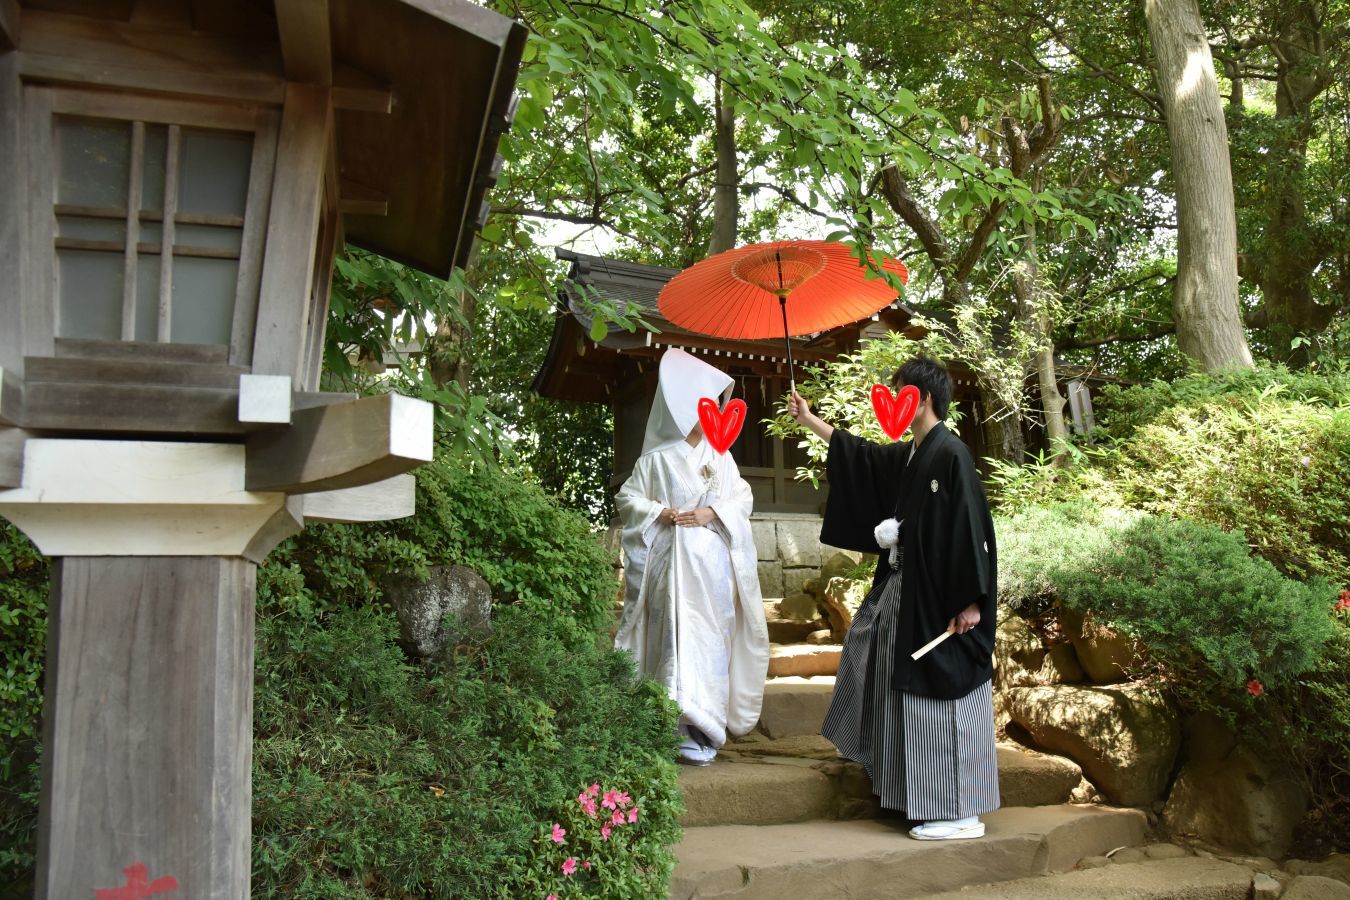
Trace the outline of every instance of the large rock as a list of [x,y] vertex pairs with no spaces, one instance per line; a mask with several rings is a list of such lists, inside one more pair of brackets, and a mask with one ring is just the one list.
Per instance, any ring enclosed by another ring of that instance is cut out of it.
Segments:
[[491,590],[486,581],[471,569],[462,566],[432,567],[425,581],[401,574],[389,576],[382,585],[386,598],[395,609],[400,626],[400,644],[412,657],[429,658],[440,654],[456,642],[484,637],[491,632]]
[[1345,883],[1350,887],[1350,854],[1333,854],[1325,859],[1318,861],[1312,861],[1297,859],[1290,860],[1285,866],[1288,871],[1296,875],[1315,875],[1332,878]]
[[1038,681],[1044,684],[1077,684],[1085,681],[1085,674],[1077,659],[1076,651],[1071,643],[1063,643],[1055,646],[1046,652],[1043,664],[1038,675]]
[[1127,681],[1132,673],[1140,668],[1140,648],[1136,642],[1086,618],[1081,612],[1061,608],[1060,621],[1063,630],[1075,649],[1078,662],[1089,680],[1097,684],[1113,684]]
[[1037,674],[1042,667],[1045,652],[1041,639],[1026,621],[1016,612],[1002,606],[998,611],[999,619],[996,631],[994,651],[995,685],[1001,689],[1018,686],[1037,684]]
[[810,594],[802,592],[786,596],[778,603],[778,614],[781,619],[798,622],[816,622],[819,618],[819,612],[816,598]]
[[822,563],[822,549],[819,539],[821,527],[821,519],[813,517],[796,520],[780,520],[776,522],[778,554],[785,568],[808,568],[819,569]]
[[866,595],[869,587],[868,583],[842,577],[834,577],[827,582],[820,596],[820,605],[823,609],[834,640],[842,641]]
[[821,579],[826,582],[833,578],[844,577],[858,567],[858,562],[851,556],[843,552],[835,552],[821,565]]
[[759,729],[772,738],[779,739],[802,735],[816,736],[822,727],[834,687],[834,678],[807,679],[791,677],[766,682]]
[[1301,875],[1293,879],[1286,888],[1281,900],[1350,900],[1350,886],[1336,879],[1313,875]]
[[1198,714],[1186,722],[1186,758],[1163,813],[1164,824],[1175,834],[1189,836],[1229,849],[1277,858],[1288,852],[1294,829],[1306,814],[1308,798],[1297,777],[1285,761],[1276,759],[1241,741],[1216,717]]
[[1059,685],[1015,687],[1004,691],[1006,708],[1012,720],[1027,732],[1037,746],[1069,757],[1081,765],[1085,774],[1112,802],[1127,806],[1145,807],[1162,797],[1180,745],[1181,731],[1176,712],[1158,692],[1143,685],[1124,685],[1112,688]]

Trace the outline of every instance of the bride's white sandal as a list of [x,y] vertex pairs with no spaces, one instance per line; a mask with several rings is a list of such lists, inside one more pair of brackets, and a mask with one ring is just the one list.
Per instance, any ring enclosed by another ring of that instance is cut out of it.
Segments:
[[910,836],[917,840],[935,841],[946,840],[959,840],[979,838],[985,836],[985,825],[974,816],[966,819],[928,822],[914,827],[909,832]]

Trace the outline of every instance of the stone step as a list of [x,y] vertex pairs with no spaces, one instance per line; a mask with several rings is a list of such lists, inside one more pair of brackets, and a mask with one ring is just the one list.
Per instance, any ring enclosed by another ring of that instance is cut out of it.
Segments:
[[827,711],[835,682],[834,675],[807,678],[791,676],[766,680],[759,729],[774,739],[799,735],[814,735],[819,733]]
[[809,677],[828,675],[834,675],[837,671],[842,650],[841,645],[784,644],[771,644],[770,649],[770,656],[767,675],[771,678],[787,676]]
[[687,828],[677,850],[677,864],[669,895],[674,900],[810,898],[814,900],[924,897],[970,885],[1013,880],[1070,869],[1083,857],[1103,854],[1115,848],[1141,844],[1146,824],[1141,811],[1066,805],[1029,808],[1006,808],[982,817],[988,830],[984,838],[970,841],[922,842],[908,838],[904,823],[897,820],[864,820],[757,826],[723,825]]
[[1113,865],[998,883],[984,884],[932,895],[928,900],[1079,900],[1083,898],[1109,898],[1123,900],[1246,900],[1252,893],[1253,873],[1249,868],[1226,861],[1187,856],[1183,858],[1156,860],[1138,863]]
[[[776,740],[756,733],[727,744],[712,765],[700,768],[684,767],[679,775],[686,809],[681,823],[687,827],[714,825],[774,825],[822,819],[850,819],[872,817],[879,813],[865,769],[859,764],[839,759],[832,743],[820,735],[798,735]],[[998,748],[1000,790],[1004,807],[1065,804],[1081,778],[1081,771],[1072,763],[1058,758],[1026,753],[1008,744]]]

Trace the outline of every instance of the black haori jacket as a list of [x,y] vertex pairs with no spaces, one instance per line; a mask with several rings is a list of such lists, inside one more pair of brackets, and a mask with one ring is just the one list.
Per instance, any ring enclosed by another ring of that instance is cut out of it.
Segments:
[[[888,555],[875,541],[874,526],[892,516],[900,520],[903,551],[900,617],[897,628],[892,687],[914,694],[939,699],[960,699],[991,678],[996,612],[996,546],[993,525],[984,491],[967,447],[941,423],[936,424],[919,445],[907,466],[910,443],[876,444],[835,428],[826,461],[829,490],[821,539],[824,544],[859,552],[881,554],[873,587],[877,591],[891,574]],[[916,662],[910,658],[913,652],[947,629],[950,620],[972,603],[980,604],[981,623],[965,635],[953,635]]]

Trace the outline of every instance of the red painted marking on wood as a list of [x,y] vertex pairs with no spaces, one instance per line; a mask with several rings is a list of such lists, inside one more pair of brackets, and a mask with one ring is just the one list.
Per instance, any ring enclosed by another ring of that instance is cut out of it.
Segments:
[[144,863],[136,862],[122,870],[127,883],[120,887],[100,889],[94,889],[95,900],[137,900],[177,889],[178,883],[174,876],[162,876],[152,881],[148,880],[149,869]]

